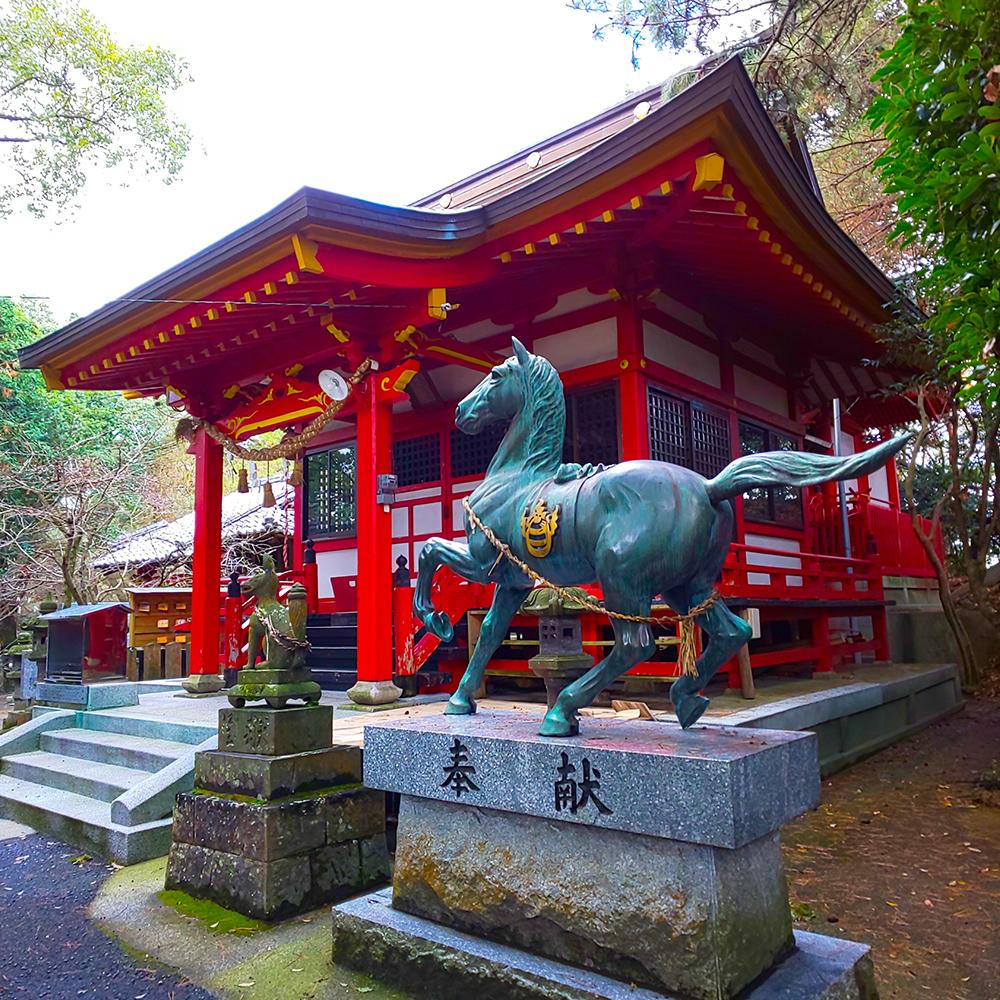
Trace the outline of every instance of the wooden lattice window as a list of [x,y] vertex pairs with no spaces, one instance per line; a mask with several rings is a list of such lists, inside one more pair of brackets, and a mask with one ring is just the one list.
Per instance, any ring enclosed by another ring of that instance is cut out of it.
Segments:
[[566,394],[566,427],[563,451],[563,461],[570,462],[612,465],[619,461],[619,430],[617,392],[614,384],[571,392]]
[[713,477],[725,467],[732,459],[732,452],[728,417],[723,413],[692,403],[691,410],[691,437],[692,441],[691,466],[695,471],[707,478]]
[[[777,486],[768,488],[761,488],[750,491],[744,495],[743,511],[745,520],[770,522],[796,528],[803,527],[803,511],[801,489],[791,486]],[[794,437],[778,431],[741,420],[739,426],[742,455],[755,454],[767,451],[792,451],[801,449],[800,442]]]
[[397,476],[399,487],[439,481],[441,477],[440,450],[440,435],[435,433],[398,441],[393,444],[393,472]]
[[651,386],[648,391],[648,415],[650,446],[650,456],[653,460],[686,466],[688,462],[689,446],[688,448],[689,426],[687,403]]
[[356,446],[352,443],[305,456],[303,537],[313,539],[351,535],[356,532]]
[[498,447],[507,429],[507,423],[500,423],[486,426],[479,434],[469,435],[457,429],[452,430],[450,439],[451,469],[451,477],[461,478],[484,474]]
[[726,414],[692,401],[680,399],[654,387],[648,389],[648,415],[651,458],[690,468],[707,478],[715,476],[732,458],[728,418]]

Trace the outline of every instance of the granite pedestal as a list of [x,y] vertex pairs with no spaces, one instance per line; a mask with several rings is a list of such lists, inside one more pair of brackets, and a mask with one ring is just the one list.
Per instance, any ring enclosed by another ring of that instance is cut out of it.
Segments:
[[[417,995],[457,997],[456,982],[483,982],[476,995],[534,997],[616,995],[613,991],[573,992],[559,982],[582,974],[642,989],[636,996],[677,996],[698,1000],[727,1000],[785,970],[796,953],[779,842],[779,826],[819,803],[819,775],[814,734],[701,728],[684,731],[674,724],[588,719],[584,735],[554,741],[537,736],[534,720],[517,712],[375,723],[365,728],[365,783],[402,794],[391,908],[382,895],[334,908],[334,953],[338,960],[412,990],[407,962],[385,962],[385,952],[402,948],[420,967],[424,983]],[[834,980],[858,984],[835,994],[802,983],[798,993],[773,994],[800,997],[873,997],[866,947],[853,946]],[[486,943],[507,948],[535,970],[515,988],[501,963],[485,962],[481,952]]]
[[194,791],[177,796],[165,887],[184,890],[261,920],[281,919],[388,881],[389,867],[385,836],[384,793],[361,786],[361,751],[356,747],[332,746],[332,709],[328,705],[281,709],[249,708],[220,710],[219,750],[196,754]]

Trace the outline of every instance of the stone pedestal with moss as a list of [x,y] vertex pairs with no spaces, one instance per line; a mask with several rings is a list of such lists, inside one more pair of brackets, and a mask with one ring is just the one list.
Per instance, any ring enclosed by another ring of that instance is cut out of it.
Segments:
[[385,835],[385,795],[362,785],[360,748],[332,745],[332,710],[328,705],[278,709],[266,708],[225,709],[220,712],[219,749],[196,755],[194,791],[177,796],[165,885],[265,921],[285,918],[383,883],[390,877]]
[[815,734],[707,727],[685,730],[674,724],[589,718],[583,735],[556,740],[538,736],[536,720],[517,711],[375,723],[366,727],[364,773],[367,785],[401,794],[393,888],[340,904],[333,909],[334,959],[424,997],[489,1000],[599,997],[650,1000],[657,997],[722,1000],[735,997],[868,1000],[876,995],[867,946],[793,932],[780,847],[780,826],[818,803],[819,775]]

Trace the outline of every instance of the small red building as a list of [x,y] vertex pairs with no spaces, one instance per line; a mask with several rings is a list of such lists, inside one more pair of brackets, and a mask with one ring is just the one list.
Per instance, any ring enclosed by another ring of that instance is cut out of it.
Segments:
[[[732,60],[665,102],[656,87],[403,209],[305,188],[262,217],[140,287],[22,351],[22,364],[39,367],[54,390],[120,389],[134,395],[162,396],[238,441],[275,426],[296,433],[331,402],[319,387],[321,370],[354,371],[365,358],[377,364],[322,433],[308,441],[295,514],[294,571],[311,585],[314,611],[356,616],[356,641],[337,640],[360,680],[384,681],[425,664],[434,644],[411,626],[398,558],[412,569],[427,537],[462,533],[461,500],[481,478],[499,437],[467,437],[453,430],[454,406],[509,349],[512,334],[557,366],[567,392],[566,459],[597,463],[649,457],[679,463],[710,476],[740,453],[784,448],[852,451],[914,413],[906,400],[883,395],[893,377],[864,362],[881,352],[874,335],[894,286],[829,217],[802,154],[792,155],[773,128],[740,62]],[[750,648],[753,667],[802,662],[822,671],[858,654],[887,659],[885,577],[931,575],[900,504],[892,467],[849,485],[849,537],[845,544],[836,489],[760,490],[737,502],[738,528],[721,586],[733,607],[747,609],[761,629]],[[220,668],[220,512],[223,447],[202,428],[193,443],[197,466],[191,686],[217,687]],[[438,600],[457,621],[486,602],[483,589],[445,579]],[[632,673],[672,674],[669,649]],[[494,667],[520,673],[527,656],[514,645]],[[601,623],[589,622],[585,639],[596,654],[603,640]],[[397,476],[395,498],[379,497],[379,475]],[[844,412],[839,443],[833,439],[833,400]],[[352,628],[353,617],[326,620],[331,631]]]

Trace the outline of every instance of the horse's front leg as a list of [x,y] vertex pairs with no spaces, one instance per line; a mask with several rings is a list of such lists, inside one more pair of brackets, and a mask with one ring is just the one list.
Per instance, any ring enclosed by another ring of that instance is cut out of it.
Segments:
[[482,583],[488,583],[488,571],[472,556],[467,543],[434,537],[426,542],[420,554],[418,564],[418,576],[413,599],[413,612],[429,632],[445,643],[453,638],[454,628],[447,614],[434,608],[432,597],[432,586],[435,573],[442,566],[446,566],[467,580]]
[[497,585],[491,606],[484,619],[473,655],[456,691],[451,697],[445,709],[445,714],[462,715],[475,713],[477,707],[473,696],[482,684],[485,667],[504,638],[511,620],[526,596],[528,590]]

